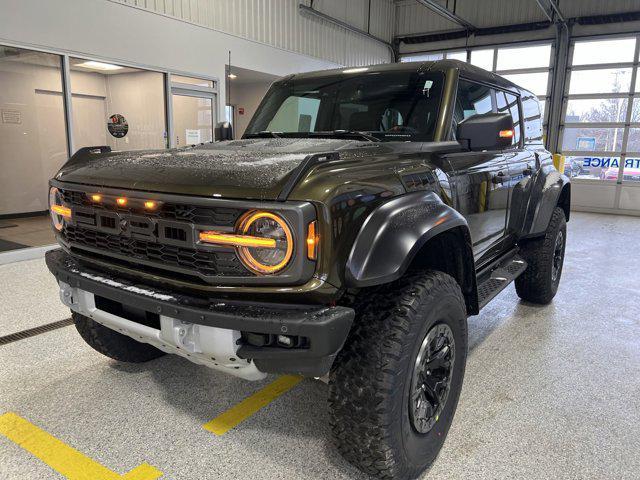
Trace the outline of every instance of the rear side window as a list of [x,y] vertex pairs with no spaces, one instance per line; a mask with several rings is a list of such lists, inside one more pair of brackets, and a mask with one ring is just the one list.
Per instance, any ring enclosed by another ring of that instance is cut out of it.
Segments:
[[521,128],[520,115],[518,103],[518,97],[510,93],[498,90],[496,92],[497,112],[502,113],[510,113],[514,122],[514,131],[515,133],[512,142],[513,145],[517,145],[520,143],[521,133]]
[[525,142],[531,144],[543,144],[542,122],[542,118],[539,101],[536,96],[528,92],[522,92],[522,99],[524,122],[524,132]]

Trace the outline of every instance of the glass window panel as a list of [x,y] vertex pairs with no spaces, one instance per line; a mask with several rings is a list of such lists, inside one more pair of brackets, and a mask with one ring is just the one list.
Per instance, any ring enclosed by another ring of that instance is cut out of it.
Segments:
[[268,125],[267,130],[279,132],[310,132],[315,131],[315,126],[321,101],[319,98],[313,98],[289,96],[282,104]]
[[571,71],[569,94],[575,94],[619,93],[629,92],[631,79],[632,68],[621,68],[619,69],[581,70]]
[[[0,203],[0,215],[21,214],[46,211],[48,207],[48,182],[68,159],[61,77],[61,58],[55,55],[16,48],[0,46],[0,165],[2,172],[0,176],[0,188],[2,192]],[[17,248],[55,243],[47,214],[31,218],[11,220],[11,224],[27,227],[0,229],[1,249],[12,245]]]
[[575,43],[572,65],[582,65],[614,63],[632,62],[634,57],[635,43],[635,38],[627,38],[623,39],[602,40],[592,41],[584,41]]
[[449,59],[458,60],[466,62],[467,58],[467,54],[466,51],[458,51],[454,52],[447,52],[446,54],[446,58]]
[[521,99],[524,117],[525,121],[524,125],[525,129],[525,141],[528,143],[542,143],[543,139],[542,124],[542,116],[538,99],[534,96],[524,94]]
[[190,145],[209,142],[213,141],[213,132],[212,99],[183,95],[173,94],[173,116],[174,130],[176,138],[176,146]]
[[434,61],[441,60],[445,57],[443,53],[423,53],[421,54],[405,55],[401,57],[401,62],[427,61]]
[[551,44],[547,45],[541,45],[517,47],[503,48],[498,49],[497,70],[509,70],[526,68],[547,67],[550,65],[551,51]]
[[563,151],[621,151],[622,147],[623,132],[623,128],[587,127],[568,127],[564,129],[562,147]]
[[165,106],[164,79],[162,73],[75,58],[71,58],[71,84],[74,136],[75,148],[98,145],[107,145],[116,150],[160,149],[166,147]]
[[458,84],[457,93],[453,116],[455,126],[463,120],[477,114],[483,114],[495,111],[492,100],[492,89],[486,86],[462,80]]
[[515,134],[511,144],[517,144],[520,142],[521,132],[521,127],[517,97],[508,93],[500,91],[496,91],[497,113],[505,112],[510,113],[513,119]]
[[171,82],[176,83],[180,83],[184,84],[193,85],[212,88],[214,86],[212,80],[203,79],[199,78],[183,76],[174,74],[171,74]]
[[616,181],[618,176],[618,171],[620,163],[620,156],[612,156],[609,154],[603,153],[598,155],[576,156],[567,156],[565,159],[565,174],[573,178],[592,180],[599,180]]
[[515,74],[503,75],[503,76],[517,85],[532,92],[537,95],[547,95],[547,87],[549,75],[548,72],[542,72],[540,73],[533,73]]
[[471,64],[479,67],[489,71],[493,71],[493,65],[494,49],[484,49],[482,50],[473,50],[471,53]]
[[[640,128],[629,128],[629,135],[626,150],[627,152],[631,152],[640,153]],[[626,168],[626,163],[625,166]]]
[[575,122],[602,122],[611,123],[620,122],[624,123],[626,119],[628,100],[627,98],[613,98],[611,99],[569,99],[566,111],[565,120],[566,123]]
[[545,115],[546,109],[546,100],[539,100],[539,104],[541,117],[541,121],[544,122]]
[[634,122],[640,122],[640,98],[636,98],[633,100],[632,115],[631,121]]
[[[623,176],[622,180],[625,181],[640,182],[640,155],[632,155],[625,158],[624,163]],[[640,129],[636,129],[637,131],[636,135],[637,135],[635,142],[636,142],[636,152],[640,152]]]

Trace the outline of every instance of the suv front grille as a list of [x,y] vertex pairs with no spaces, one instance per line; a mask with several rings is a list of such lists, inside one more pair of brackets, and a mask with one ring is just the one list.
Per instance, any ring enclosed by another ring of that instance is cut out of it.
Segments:
[[67,226],[64,231],[67,241],[80,247],[84,246],[106,252],[113,253],[125,257],[128,261],[143,260],[160,264],[163,268],[178,267],[206,276],[246,276],[251,274],[243,266],[234,252],[208,251],[203,251],[120,236],[72,226]]
[[[205,277],[213,279],[222,276],[245,277],[254,276],[243,265],[233,249],[197,248],[193,230],[193,225],[216,227],[233,227],[245,210],[237,208],[216,207],[163,202],[158,210],[153,212],[142,212],[133,208],[125,208],[94,203],[89,200],[84,192],[69,190],[61,190],[63,200],[74,209],[74,222],[65,226],[61,233],[72,249],[89,250],[97,253],[103,259],[112,258],[112,263],[123,260],[131,264],[146,264],[161,270],[172,271],[201,278]],[[119,226],[122,220],[128,224],[125,231]]]
[[[154,212],[146,212],[145,215],[155,218],[160,218],[178,221],[184,221],[199,225],[209,225],[233,227],[237,222],[243,211],[239,209],[222,207],[204,207],[196,205],[171,203],[164,203],[158,211]],[[83,192],[68,190],[61,191],[63,200],[68,204],[75,206],[85,207],[97,210],[104,210],[115,211],[126,214],[137,214],[133,209],[120,207],[114,208],[110,208],[90,201]]]

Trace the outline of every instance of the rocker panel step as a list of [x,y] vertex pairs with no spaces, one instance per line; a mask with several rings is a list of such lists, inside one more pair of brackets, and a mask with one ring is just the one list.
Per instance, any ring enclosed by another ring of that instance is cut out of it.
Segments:
[[486,269],[478,275],[477,282],[479,307],[481,309],[527,269],[527,262],[516,253],[506,255],[502,260]]

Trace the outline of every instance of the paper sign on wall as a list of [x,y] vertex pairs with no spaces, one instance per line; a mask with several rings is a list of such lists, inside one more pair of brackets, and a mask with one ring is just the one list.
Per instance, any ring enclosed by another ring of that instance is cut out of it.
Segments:
[[186,143],[187,145],[191,145],[201,143],[201,139],[200,130],[194,129],[186,129],[185,132],[185,137]]

